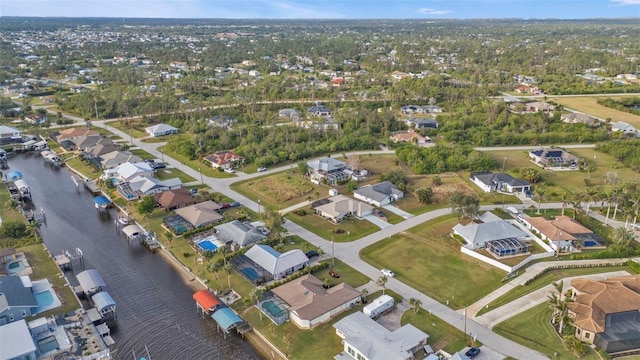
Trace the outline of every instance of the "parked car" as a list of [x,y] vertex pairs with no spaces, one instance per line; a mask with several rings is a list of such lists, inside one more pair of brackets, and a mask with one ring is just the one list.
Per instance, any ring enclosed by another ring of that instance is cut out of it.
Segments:
[[154,169],[161,169],[166,168],[166,165],[164,163],[160,162],[155,162],[150,164],[153,170]]
[[532,192],[529,190],[525,190],[525,196],[529,198],[533,197],[532,196]]
[[395,276],[394,272],[388,269],[381,269],[381,273],[385,276],[389,277],[393,277]]
[[231,207],[238,207],[242,205],[240,203],[236,201],[236,202],[231,203],[230,206]]
[[193,195],[197,194],[198,192],[198,188],[193,188],[191,189],[190,190],[190,194]]
[[233,169],[229,168],[225,168],[224,171],[224,172],[229,173],[234,173],[237,172]]
[[318,254],[317,250],[311,250],[306,253],[307,258],[309,258],[309,259],[313,257],[318,256]]
[[256,170],[259,172],[263,172],[267,170],[266,167],[260,167]]
[[375,214],[380,217],[384,217],[385,216],[383,212],[381,210],[377,210],[376,209]]
[[475,357],[480,353],[480,349],[476,347],[473,347],[469,349],[465,354],[469,359],[473,359]]
[[149,163],[154,163],[154,159],[146,159],[142,161]]
[[227,203],[223,203],[221,206],[221,209],[226,209],[231,208],[231,204]]

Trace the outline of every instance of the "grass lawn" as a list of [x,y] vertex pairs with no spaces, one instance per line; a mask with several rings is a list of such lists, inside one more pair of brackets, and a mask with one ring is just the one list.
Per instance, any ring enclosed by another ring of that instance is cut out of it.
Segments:
[[323,197],[327,196],[328,188],[318,185],[312,183],[300,175],[293,171],[286,171],[233,184],[232,189],[239,192],[244,195],[255,200],[260,199],[262,205],[268,208],[276,210],[283,209],[307,200],[307,198],[316,199],[316,197]]
[[459,243],[449,235],[453,226],[458,223],[458,219],[453,215],[448,215],[425,223],[372,245],[362,250],[360,254],[365,261],[378,268],[387,268],[393,270],[399,280],[415,288],[442,303],[449,301],[449,306],[458,309],[473,303],[491,292],[501,285],[500,280],[506,275],[503,271],[461,253]]
[[[494,332],[520,344],[545,354],[550,358],[564,360],[574,360],[575,356],[566,351],[561,339],[555,332],[549,322],[551,317],[552,311],[546,303],[543,303],[493,327]],[[581,359],[590,360],[599,360],[601,359],[596,352],[588,347],[588,353]],[[554,357],[555,352],[558,356]]]
[[[545,170],[529,161],[527,151],[501,151],[488,151],[487,154],[498,161],[503,161],[504,157],[507,156],[506,165],[507,172],[514,176],[518,177],[517,169],[524,167],[531,167],[537,169],[543,177],[543,182],[539,186],[544,186],[545,192],[550,200],[557,201],[561,199],[561,195],[566,191],[573,193],[581,193],[585,188],[583,179],[587,178],[587,173],[579,170],[571,171],[551,171]],[[616,160],[612,156],[599,152],[594,149],[571,149],[570,152],[579,157],[587,159],[589,163],[596,165],[596,170],[589,174],[591,186],[604,186],[606,190],[611,187],[604,182],[604,175],[610,171],[614,171],[618,173],[621,182],[625,180],[637,179],[637,173]],[[547,186],[550,184],[554,186]]]
[[128,120],[126,124],[124,121],[111,121],[107,123],[108,126],[113,127],[128,134],[136,139],[149,136],[149,134],[145,132],[145,128],[150,125],[143,125],[141,119],[134,119],[132,120]]
[[[622,121],[626,122],[637,128],[640,127],[640,116],[639,116],[597,104],[597,97],[594,96],[590,97],[564,97],[552,100],[567,107],[604,119],[610,118],[613,122]],[[616,95],[606,95],[605,97],[613,97]],[[628,97],[629,95],[623,95]]]
[[[101,173],[97,171],[93,166],[88,165],[82,160],[78,156],[74,156],[68,159],[65,159],[66,166],[70,167],[77,171],[83,175],[90,179],[95,179],[99,177]],[[71,154],[65,154],[65,157]]]
[[312,213],[309,209],[306,216],[301,216],[291,213],[285,215],[286,218],[295,222],[306,229],[328,240],[332,239],[337,242],[346,242],[355,240],[367,235],[374,233],[380,229],[377,226],[366,220],[361,220],[351,217],[337,224],[332,223],[332,222]]
[[155,173],[155,177],[161,180],[164,180],[177,177],[181,180],[183,184],[193,182],[197,180],[176,168],[166,168],[162,169],[158,169]]
[[429,336],[428,342],[435,351],[442,349],[448,353],[452,354],[467,346],[465,339],[465,334],[461,331],[435,316],[430,314],[426,310],[420,309],[417,314],[411,309],[403,313],[401,321],[402,325],[409,323],[428,334]]
[[632,274],[636,274],[629,266],[618,266],[616,267],[582,268],[572,269],[559,269],[550,271],[541,276],[526,286],[521,285],[514,288],[505,294],[499,297],[478,312],[478,316],[491,311],[546,286],[564,278],[594,274],[617,271],[626,271]]
[[24,252],[30,265],[34,271],[30,276],[32,280],[38,280],[46,278],[50,281],[61,301],[62,306],[39,314],[31,318],[27,319],[27,321],[33,320],[37,317],[45,317],[72,311],[80,307],[70,287],[68,286],[64,277],[60,277],[61,273],[58,267],[45,249],[43,244],[36,244],[19,248],[18,247],[17,252]]
[[191,159],[181,154],[174,152],[170,151],[165,148],[164,153],[168,156],[197,171],[199,170],[204,175],[209,177],[218,178],[226,178],[235,177],[236,175],[222,171],[223,170],[214,169],[209,165],[205,163],[200,159]]
[[[333,266],[329,268],[321,270],[312,274],[322,281],[326,278],[330,278],[333,284],[339,284],[337,283],[345,282],[355,288],[363,285],[369,282],[370,280],[367,276],[357,271],[348,265],[344,263],[337,259],[333,260],[329,259],[324,261],[330,263],[334,261]],[[340,279],[335,279],[330,277],[329,273],[332,269],[340,275]]]

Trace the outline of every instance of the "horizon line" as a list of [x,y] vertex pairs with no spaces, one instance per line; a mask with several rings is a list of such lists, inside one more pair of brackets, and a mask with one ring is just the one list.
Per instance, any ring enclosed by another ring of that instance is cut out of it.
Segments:
[[388,18],[266,18],[254,17],[246,18],[224,17],[220,18],[212,17],[137,17],[115,16],[42,16],[4,15],[0,15],[0,18],[24,18],[47,19],[125,19],[166,20],[303,20],[307,21],[312,20],[331,20],[350,21],[373,20],[414,20],[437,21],[448,21],[455,20],[459,21],[470,20],[523,20],[527,21],[532,20],[620,20],[629,20],[640,19],[640,16],[616,17],[597,17],[575,18],[558,18],[554,17],[536,18],[515,17],[475,18],[426,18],[422,17]]

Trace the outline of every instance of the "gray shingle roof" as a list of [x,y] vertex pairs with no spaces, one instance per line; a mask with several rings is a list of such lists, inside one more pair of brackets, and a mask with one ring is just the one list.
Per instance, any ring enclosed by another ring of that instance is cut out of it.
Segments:
[[[20,306],[24,306],[37,307],[38,305],[30,287],[25,287],[23,282],[19,276],[2,276],[0,279],[0,294],[4,294],[7,305],[11,307]],[[0,308],[0,311],[4,311],[5,309]]]

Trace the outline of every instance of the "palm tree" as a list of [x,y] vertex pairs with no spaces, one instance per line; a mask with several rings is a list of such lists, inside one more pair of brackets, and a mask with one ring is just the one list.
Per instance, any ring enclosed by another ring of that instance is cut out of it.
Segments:
[[228,262],[222,266],[227,273],[228,285],[229,289],[231,289],[230,276],[230,272],[232,268],[232,264]]
[[540,214],[541,204],[541,203],[544,199],[544,194],[541,190],[537,189],[536,189],[534,194],[533,199],[537,204],[537,214]]
[[568,314],[568,303],[573,301],[570,297],[566,296],[563,297],[563,288],[564,284],[562,280],[560,280],[552,284],[554,286],[555,292],[552,292],[548,297],[547,303],[548,303],[554,312],[552,319],[552,324],[559,323],[558,329],[558,333],[562,334],[564,328],[567,322]]
[[421,300],[420,300],[416,298],[412,298],[410,299],[409,300],[409,305],[413,307],[414,313],[417,313],[419,310],[422,304]]
[[562,206],[561,215],[563,215],[564,217],[566,207],[570,204],[570,202],[569,200],[572,195],[567,191],[565,191],[562,196]]
[[385,289],[388,279],[385,275],[381,275],[376,281],[376,285],[381,287],[382,288],[383,296],[385,293]]
[[256,302],[256,307],[257,307],[259,311],[260,319],[262,322],[262,311],[260,310],[259,303],[265,291],[262,287],[256,287],[251,291],[250,295],[251,299]]
[[369,291],[365,288],[364,287],[361,291],[361,300],[364,304],[366,302],[366,298],[369,293]]
[[617,251],[621,251],[627,248],[634,239],[635,241],[635,234],[629,229],[623,226],[617,227],[614,233],[613,238],[614,243],[612,247]]
[[42,224],[38,221],[34,220],[27,224],[27,228],[31,233],[34,236],[36,243],[39,242],[38,233],[39,235],[39,228],[40,228]]
[[218,273],[222,266],[219,261],[217,261],[213,263],[209,263],[207,266],[207,270],[210,272],[215,274],[215,277],[218,281],[221,289],[223,286],[220,280],[219,273]]

